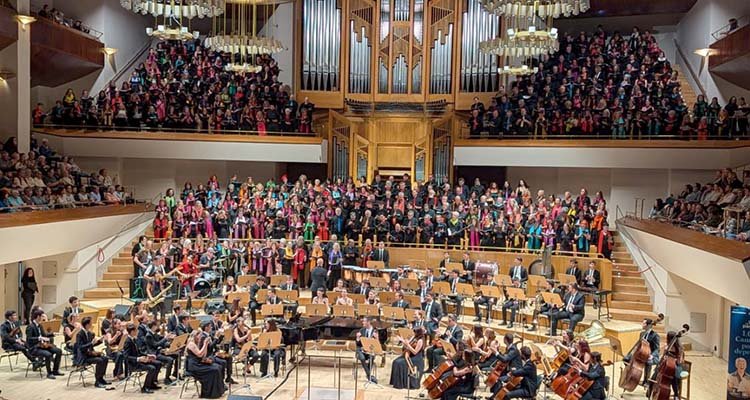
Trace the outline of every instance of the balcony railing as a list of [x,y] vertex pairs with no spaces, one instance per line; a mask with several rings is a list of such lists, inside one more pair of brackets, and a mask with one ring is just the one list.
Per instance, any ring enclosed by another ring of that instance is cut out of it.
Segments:
[[35,124],[33,128],[43,129],[71,131],[98,132],[139,132],[156,134],[161,133],[200,134],[207,135],[214,134],[231,135],[254,136],[298,137],[314,137],[319,136],[313,132],[309,133],[272,131],[259,131],[236,129],[210,129],[181,128],[163,127],[135,126],[108,126],[86,125],[45,124]]
[[747,25],[750,25],[750,15],[746,15],[737,19],[732,21],[718,29],[711,34],[714,40],[714,41],[718,41],[729,35],[731,33]]

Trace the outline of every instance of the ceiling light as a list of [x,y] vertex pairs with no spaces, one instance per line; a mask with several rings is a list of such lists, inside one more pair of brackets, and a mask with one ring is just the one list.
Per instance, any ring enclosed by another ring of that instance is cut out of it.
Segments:
[[117,53],[118,49],[116,48],[108,47],[104,47],[102,50],[102,52],[108,56],[111,56]]
[[18,22],[22,25],[22,29],[26,31],[26,26],[38,20],[34,17],[29,15],[24,15],[20,14],[15,16]]

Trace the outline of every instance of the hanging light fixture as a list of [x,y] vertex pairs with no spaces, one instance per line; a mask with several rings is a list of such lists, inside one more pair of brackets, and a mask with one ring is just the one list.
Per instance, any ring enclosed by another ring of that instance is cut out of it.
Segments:
[[550,54],[559,51],[558,30],[552,26],[552,16],[545,20],[537,17],[516,17],[504,16],[502,25],[507,28],[499,37],[481,42],[479,46],[481,52],[498,56],[517,57],[537,57],[543,54]]
[[566,17],[586,12],[590,9],[590,0],[479,0],[488,12],[498,15],[519,16],[525,16],[538,15],[543,18],[549,17],[558,18],[562,15]]
[[[259,72],[262,68],[255,64],[255,57],[259,55],[267,55],[282,52],[285,48],[282,43],[272,36],[258,36],[258,6],[262,7],[265,14],[265,21],[269,27],[269,10],[273,11],[274,6],[289,1],[267,0],[227,0],[227,9],[222,19],[214,17],[213,28],[213,35],[207,38],[205,42],[206,47],[231,54],[233,62],[224,67],[228,70],[239,72]],[[231,13],[231,19],[226,15]]]
[[157,17],[160,16],[191,19],[196,18],[212,17],[216,15],[220,15],[224,12],[226,0],[120,0],[121,6],[135,13]]

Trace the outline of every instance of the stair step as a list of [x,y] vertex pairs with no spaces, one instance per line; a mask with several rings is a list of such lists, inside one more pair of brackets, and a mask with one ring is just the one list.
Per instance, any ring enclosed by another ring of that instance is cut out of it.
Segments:
[[112,265],[131,266],[133,265],[133,262],[132,258],[118,257],[114,257],[116,258],[113,258],[111,263]]
[[124,265],[111,265],[107,270],[107,272],[131,272],[134,270],[133,269],[132,265],[122,266]]
[[636,322],[640,322],[645,318],[649,318],[656,319],[656,314],[651,311],[647,311],[624,309],[610,309],[610,313],[613,319],[617,319],[627,321]]
[[649,294],[637,293],[632,293],[616,291],[612,295],[613,301],[617,301],[638,302],[651,304],[651,300]]
[[638,285],[626,284],[614,282],[614,288],[615,292],[631,293],[642,294],[648,294],[647,286],[643,285]]
[[641,302],[635,301],[631,301],[613,300],[611,303],[611,307],[620,309],[629,310],[652,311],[653,307],[650,303]]
[[616,284],[637,285],[645,287],[645,281],[642,277],[638,276],[618,276],[614,275],[613,278],[613,282]]
[[120,280],[100,280],[97,284],[98,288],[117,288],[118,283],[123,289],[128,288],[129,288],[130,283],[130,279],[126,280],[118,279]]
[[630,263],[621,263],[615,262],[614,264],[615,270],[635,271],[639,271],[639,269],[637,265]]
[[[95,288],[93,289],[84,290],[84,299],[91,299],[114,298],[119,298],[121,294],[118,288]],[[129,287],[123,289],[125,292],[125,296],[129,296]]]
[[103,275],[102,280],[127,280],[133,277],[133,275],[132,271],[128,272],[105,272]]
[[118,255],[118,257],[129,258],[133,259],[132,258],[131,251],[121,251]]

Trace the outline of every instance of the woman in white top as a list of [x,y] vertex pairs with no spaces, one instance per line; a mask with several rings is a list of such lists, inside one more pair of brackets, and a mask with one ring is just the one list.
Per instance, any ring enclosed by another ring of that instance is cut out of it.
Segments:
[[237,286],[235,283],[234,277],[230,276],[228,276],[224,285],[223,284],[222,292],[222,296],[226,297],[228,293],[234,293],[239,291]]
[[339,292],[339,296],[336,301],[336,305],[342,305],[353,306],[353,299],[348,297],[348,293],[346,289],[343,289],[343,290]]
[[329,305],[329,300],[326,294],[325,293],[324,289],[321,288],[317,290],[316,295],[312,300],[312,304],[322,304]]

